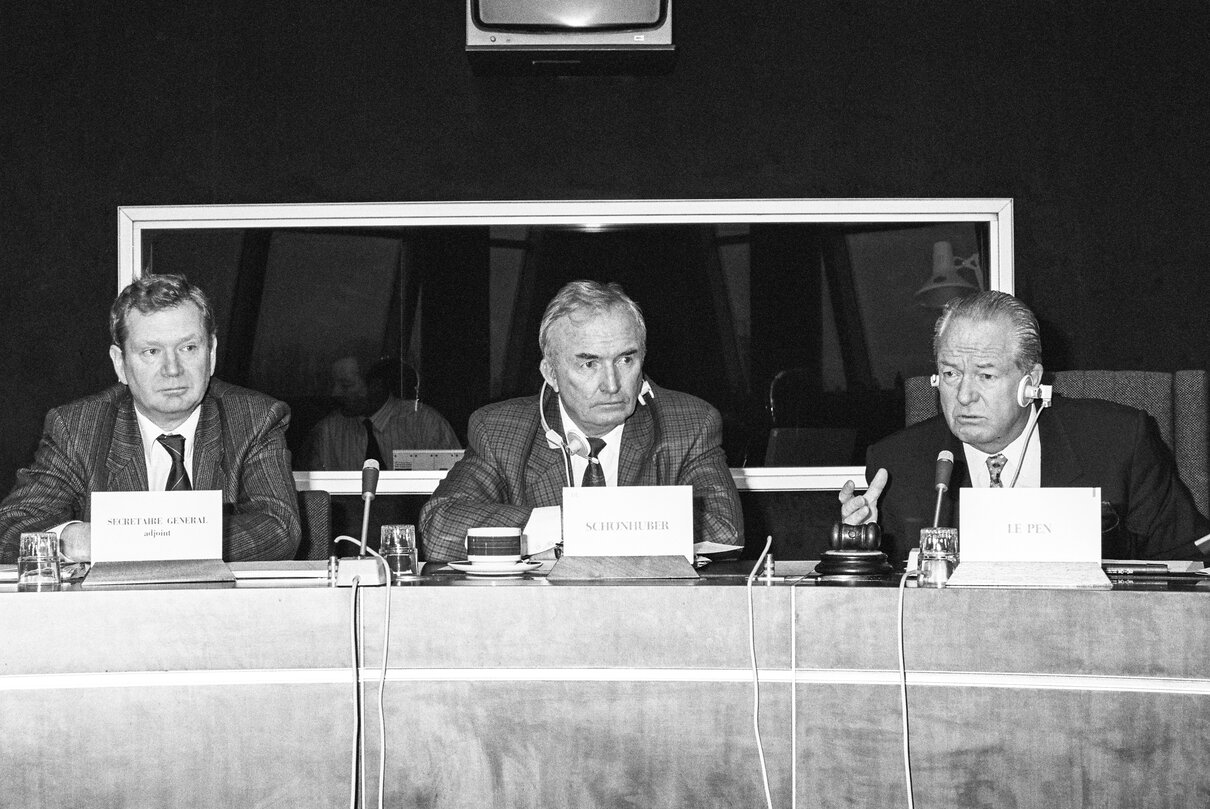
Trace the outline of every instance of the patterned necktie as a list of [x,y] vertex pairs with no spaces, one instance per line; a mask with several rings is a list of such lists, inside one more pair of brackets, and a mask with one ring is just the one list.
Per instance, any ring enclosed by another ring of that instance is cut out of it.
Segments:
[[375,436],[372,420],[366,417],[363,422],[367,438],[365,458],[376,460],[381,466],[384,462],[381,450]]
[[584,473],[581,484],[582,487],[597,486],[607,486],[605,476],[598,455],[605,446],[606,442],[599,438],[588,438],[590,449],[587,466]]
[[1007,458],[1002,454],[997,454],[989,457],[986,461],[990,476],[990,486],[993,488],[1002,488],[1001,473],[1007,462]]
[[183,436],[175,434],[167,435],[162,434],[156,439],[168,452],[172,460],[172,464],[165,487],[165,491],[183,491],[192,490],[188,474],[185,467],[184,456],[184,450],[185,440]]

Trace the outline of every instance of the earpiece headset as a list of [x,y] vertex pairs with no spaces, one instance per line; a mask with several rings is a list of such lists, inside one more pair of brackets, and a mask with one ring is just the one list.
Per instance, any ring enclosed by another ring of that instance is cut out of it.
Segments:
[[[1018,385],[1016,399],[1019,406],[1023,408],[1028,406],[1035,401],[1040,400],[1043,408],[1051,406],[1052,390],[1052,385],[1035,384],[1030,374],[1023,376]],[[939,388],[939,375],[933,373],[930,377],[930,385],[934,388]]]
[[[544,379],[540,391],[538,406],[541,426],[549,446],[553,449],[559,449],[563,452],[565,461],[565,469],[569,487],[574,486],[571,463],[571,455],[577,455],[584,458],[589,458],[590,451],[585,438],[576,432],[572,432],[566,439],[549,425],[544,412],[544,404],[547,390],[549,383]],[[638,397],[639,405],[647,405],[646,397],[650,395],[654,400],[655,395],[648,380],[644,378]]]

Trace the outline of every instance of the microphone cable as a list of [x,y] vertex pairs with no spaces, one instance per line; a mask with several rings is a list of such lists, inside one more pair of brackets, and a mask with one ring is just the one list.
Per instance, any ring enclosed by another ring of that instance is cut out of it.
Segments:
[[[385,796],[385,764],[387,740],[386,733],[384,696],[388,663],[390,631],[392,584],[391,572],[388,563],[376,550],[366,547],[366,551],[378,560],[384,572],[386,584],[382,638],[382,649],[378,693],[378,712],[380,743],[378,789],[378,807],[383,809]],[[363,690],[364,682],[361,672],[362,657],[359,642],[365,642],[360,633],[360,577],[355,577],[352,584],[354,621],[352,633],[355,670],[355,686],[354,763],[359,759],[358,752],[364,755]],[[344,541],[358,544],[359,540],[346,535],[336,537],[336,542]],[[362,759],[361,783],[364,787],[364,759]],[[354,781],[357,781],[356,764],[354,764]],[[358,792],[354,786],[354,796]]]
[[359,646],[359,577],[354,577],[351,587],[351,627],[350,631],[351,647],[351,656],[353,665],[354,709],[353,743],[352,748],[350,780],[350,794],[349,803],[350,809],[357,809],[359,794],[362,784],[359,774],[361,727],[360,653]]
[[1022,448],[1021,456],[1018,462],[1011,481],[1008,488],[1014,488],[1018,478],[1024,465],[1025,455],[1028,453],[1030,442],[1042,409],[1036,405],[1031,405],[1031,412],[1026,432],[1026,438]]
[[758,667],[756,654],[753,599],[752,591],[755,578],[770,550],[772,538],[769,534],[763,550],[753,567],[746,581],[749,634],[749,647],[753,681],[753,725],[767,809],[772,809],[772,804],[766,760],[760,730],[759,718],[760,692]]
[[909,553],[908,563],[898,586],[897,637],[901,706],[901,720],[903,735],[902,749],[908,809],[914,809],[913,787],[910,757],[907,680],[905,654],[904,621],[904,607],[906,584],[907,580],[914,572],[912,563],[918,552],[914,550]]

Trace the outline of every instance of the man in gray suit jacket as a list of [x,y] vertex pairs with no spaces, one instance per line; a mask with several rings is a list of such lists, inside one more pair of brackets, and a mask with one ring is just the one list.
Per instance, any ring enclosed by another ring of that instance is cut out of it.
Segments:
[[21,531],[58,530],[66,556],[81,562],[91,559],[90,494],[94,491],[128,491],[178,489],[218,489],[224,493],[223,554],[225,560],[292,559],[301,535],[297,502],[285,436],[290,411],[283,402],[212,378],[217,343],[213,311],[204,293],[181,276],[152,275],[136,280],[119,294],[111,310],[111,359],[120,384],[47,413],[43,437],[31,466],[18,472],[16,485],[0,507],[0,562],[14,562]]
[[[450,471],[420,513],[421,531],[427,560],[444,561],[466,558],[463,542],[467,528],[483,526],[525,527],[534,508],[560,506],[565,485],[692,485],[695,537],[699,552],[739,551],[743,544],[743,521],[738,495],[721,446],[721,417],[715,408],[694,396],[652,386],[642,374],[647,329],[639,307],[616,285],[577,280],[564,286],[547,307],[540,326],[541,370],[545,381],[540,394],[489,405],[473,413],[468,423],[468,447],[465,457]],[[547,385],[556,395],[544,396]]]

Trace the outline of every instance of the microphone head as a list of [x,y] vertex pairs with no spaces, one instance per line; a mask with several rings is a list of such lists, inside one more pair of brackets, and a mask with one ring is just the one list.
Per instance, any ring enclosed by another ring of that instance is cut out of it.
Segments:
[[374,459],[368,459],[363,463],[362,474],[362,486],[363,496],[374,496],[378,480],[380,467],[379,462]]
[[942,450],[938,455],[936,460],[935,475],[935,487],[943,491],[948,490],[952,474],[954,463],[954,457],[952,452],[948,450]]

